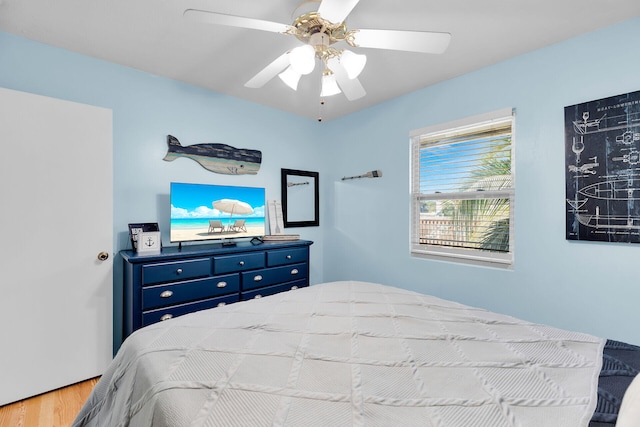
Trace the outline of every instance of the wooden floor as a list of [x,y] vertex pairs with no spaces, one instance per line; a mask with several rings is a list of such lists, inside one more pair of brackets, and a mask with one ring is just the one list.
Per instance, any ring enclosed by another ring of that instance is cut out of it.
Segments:
[[77,415],[99,378],[95,378],[17,402],[0,407],[0,427],[69,427]]

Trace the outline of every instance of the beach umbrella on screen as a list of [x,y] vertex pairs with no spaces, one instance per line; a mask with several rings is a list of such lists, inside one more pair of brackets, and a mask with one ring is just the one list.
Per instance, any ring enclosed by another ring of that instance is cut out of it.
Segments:
[[237,200],[231,199],[222,199],[213,202],[212,204],[214,209],[230,214],[228,227],[229,225],[230,227],[232,218],[234,214],[247,215],[253,213],[253,209],[248,203]]

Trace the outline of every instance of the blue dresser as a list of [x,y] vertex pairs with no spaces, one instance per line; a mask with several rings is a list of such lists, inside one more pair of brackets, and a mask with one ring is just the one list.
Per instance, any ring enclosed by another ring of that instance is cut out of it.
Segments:
[[297,288],[309,286],[309,247],[314,242],[303,240],[259,243],[240,242],[235,246],[224,246],[220,243],[203,245],[196,244],[187,246],[162,248],[162,253],[153,255],[140,255],[132,251],[120,251],[124,263],[123,328],[123,340],[135,330],[147,325],[199,310],[269,295]]

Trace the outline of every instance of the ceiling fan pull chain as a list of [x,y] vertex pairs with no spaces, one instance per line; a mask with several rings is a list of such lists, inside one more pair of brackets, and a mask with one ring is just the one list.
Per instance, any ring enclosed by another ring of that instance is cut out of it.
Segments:
[[322,122],[323,118],[322,117],[322,109],[325,103],[325,102],[324,98],[321,98],[320,101],[318,111],[318,122]]

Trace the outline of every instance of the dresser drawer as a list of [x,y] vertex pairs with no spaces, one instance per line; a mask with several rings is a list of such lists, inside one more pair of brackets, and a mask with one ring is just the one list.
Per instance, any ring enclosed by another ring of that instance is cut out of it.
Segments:
[[164,316],[173,317],[216,306],[221,303],[230,304],[246,298],[270,295],[274,293],[309,285],[309,248],[311,241],[296,241],[256,243],[240,241],[233,246],[227,247],[219,243],[164,247],[160,253],[149,257],[128,250],[119,252],[123,258],[122,319],[122,338],[126,337],[139,328],[160,321]]
[[233,303],[239,301],[238,293],[225,296],[189,303],[153,310],[143,312],[142,317],[142,326],[144,326],[193,312]]
[[286,284],[280,284],[266,287],[255,290],[244,292],[241,294],[243,302],[245,300],[255,299],[275,294],[286,291],[293,290],[304,287],[308,286],[307,280],[297,280],[299,281],[290,282]]
[[182,303],[195,300],[214,297],[230,293],[239,291],[239,285],[240,277],[237,273],[232,275],[219,276],[211,278],[198,279],[176,283],[172,283],[154,286],[150,286],[143,288],[142,295],[142,308],[144,310]]
[[270,268],[261,270],[242,273],[242,281],[243,291],[285,282],[303,279],[306,279],[308,274],[308,263],[301,263],[299,264],[294,264],[281,267]]
[[289,248],[291,249],[272,250],[267,252],[267,266],[270,267],[295,263],[306,262],[308,258],[308,250],[305,248]]
[[239,272],[259,268],[265,268],[265,256],[264,252],[257,252],[255,253],[250,253],[226,256],[218,256],[214,257],[214,274],[221,274],[235,272]]
[[144,285],[181,280],[209,276],[211,273],[211,258],[202,258],[198,259],[154,264],[147,264],[142,266],[142,284]]

